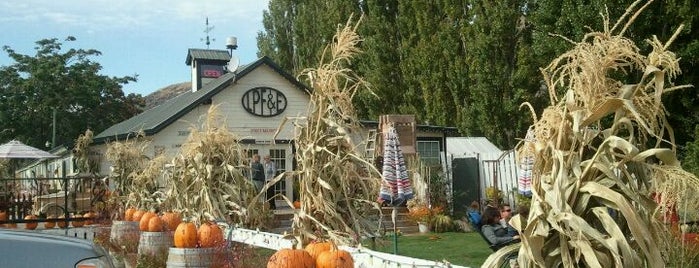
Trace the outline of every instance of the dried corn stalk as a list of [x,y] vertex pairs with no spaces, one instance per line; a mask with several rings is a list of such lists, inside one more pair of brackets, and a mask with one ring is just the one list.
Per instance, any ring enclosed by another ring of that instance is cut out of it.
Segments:
[[238,142],[238,138],[228,130],[223,119],[217,112],[218,105],[212,105],[208,112],[207,117],[201,128],[194,127],[190,128],[190,135],[182,146],[181,154],[173,159],[166,178],[168,183],[165,206],[182,212],[185,217],[191,218],[196,222],[215,220],[231,220],[246,227],[259,227],[269,216],[269,210],[262,210],[262,203],[250,180],[243,173],[248,167],[245,163],[246,157]]
[[111,162],[111,171],[109,175],[110,181],[115,183],[115,189],[114,193],[110,195],[110,199],[108,202],[117,208],[112,216],[113,219],[119,219],[124,214],[119,212],[126,207],[128,202],[132,205],[136,205],[138,196],[134,193],[139,191],[134,189],[133,181],[135,176],[145,168],[148,163],[149,159],[145,153],[145,149],[147,148],[149,143],[143,140],[144,133],[140,132],[133,138],[128,138],[124,141],[115,141],[107,144],[106,159]]
[[378,204],[374,201],[378,195],[380,175],[377,169],[364,160],[352,135],[361,131],[352,99],[356,92],[366,88],[365,82],[350,69],[346,67],[354,56],[360,52],[357,45],[361,40],[356,33],[356,24],[353,28],[350,22],[339,28],[333,43],[323,52],[330,59],[323,58],[318,68],[303,71],[312,87],[309,109],[305,120],[295,122],[298,134],[296,138],[298,170],[292,174],[299,182],[301,209],[294,219],[294,231],[298,239],[305,243],[313,239],[327,239],[341,245],[354,245],[367,230],[375,231],[376,225],[368,219],[370,214],[375,215]]
[[141,169],[133,173],[130,178],[131,180],[130,193],[127,200],[126,207],[134,207],[145,210],[158,210],[165,197],[163,192],[159,188],[163,185],[159,185],[158,181],[163,175],[163,170],[168,159],[162,154],[156,156],[148,161]]
[[93,141],[93,132],[88,129],[76,139],[76,143],[73,150],[73,155],[76,160],[76,165],[79,173],[93,175],[95,172],[97,163],[93,161],[90,161],[89,154],[89,148]]
[[[552,103],[533,126],[535,140],[528,141],[519,150],[533,150],[534,162],[532,182],[533,195],[527,227],[523,230],[521,247],[513,246],[502,249],[487,260],[483,267],[495,267],[510,253],[519,250],[519,267],[661,267],[674,256],[667,245],[679,238],[667,235],[668,229],[662,221],[663,209],[674,206],[699,209],[696,194],[699,189],[699,179],[681,169],[675,155],[672,131],[666,120],[666,112],[661,101],[662,94],[682,87],[666,87],[680,71],[677,58],[667,48],[679,31],[664,44],[654,37],[649,42],[654,50],[643,56],[633,42],[623,36],[624,32],[646,5],[637,10],[621,29],[621,24],[634,12],[635,2],[617,24],[610,28],[608,18],[604,17],[604,31],[589,33],[569,51],[560,56],[542,71],[550,93]],[[660,206],[650,197],[657,192],[662,198]],[[629,80],[638,79],[632,84],[618,79],[623,73]],[[559,99],[556,92],[565,92]]]

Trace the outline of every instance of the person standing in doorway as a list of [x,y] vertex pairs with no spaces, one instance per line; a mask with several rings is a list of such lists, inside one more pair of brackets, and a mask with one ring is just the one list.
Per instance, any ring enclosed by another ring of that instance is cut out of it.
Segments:
[[[264,156],[264,166],[266,181],[268,183],[274,179],[276,175],[276,166],[269,155]],[[276,205],[274,199],[274,186],[272,186],[267,189],[266,194],[269,203],[270,209],[276,209]]]
[[254,154],[252,158],[252,161],[250,165],[250,169],[251,179],[256,188],[257,191],[259,191],[263,188],[265,180],[264,166],[260,162],[260,157],[258,154]]

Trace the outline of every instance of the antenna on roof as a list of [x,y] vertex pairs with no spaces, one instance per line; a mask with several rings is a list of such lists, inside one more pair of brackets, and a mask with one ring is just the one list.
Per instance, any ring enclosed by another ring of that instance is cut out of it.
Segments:
[[[205,38],[201,38],[200,41],[205,41],[205,43],[207,47],[207,49],[209,49],[210,43],[210,39],[209,34],[214,28],[214,26],[209,26],[209,21],[207,16],[206,19],[205,28],[203,32],[206,33],[206,37]],[[211,41],[216,41],[216,39],[215,38],[211,38]]]

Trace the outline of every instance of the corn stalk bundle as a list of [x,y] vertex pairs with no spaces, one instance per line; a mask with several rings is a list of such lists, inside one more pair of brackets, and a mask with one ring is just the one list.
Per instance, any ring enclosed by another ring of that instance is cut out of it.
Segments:
[[[354,56],[360,52],[357,45],[361,40],[356,33],[356,26],[352,27],[349,23],[339,28],[333,42],[324,52],[324,56],[319,67],[303,71],[312,88],[308,113],[305,122],[297,121],[296,156],[298,168],[294,175],[299,181],[299,186],[301,209],[294,219],[294,231],[297,239],[304,243],[314,239],[327,239],[341,245],[348,245],[356,242],[364,231],[376,228],[368,218],[370,213],[377,214],[372,208],[378,208],[378,204],[374,201],[378,195],[380,175],[377,169],[364,160],[351,135],[361,132],[352,98],[358,90],[366,89],[365,82],[350,69],[346,67]],[[325,60],[328,55],[330,60]]]
[[207,114],[206,120],[202,125],[201,129],[193,126],[190,130],[190,135],[182,146],[181,153],[173,159],[166,178],[168,183],[165,206],[181,211],[184,216],[191,218],[196,222],[228,219],[232,215],[232,220],[245,226],[256,226],[256,222],[263,216],[262,205],[250,180],[244,174],[244,170],[248,168],[245,164],[245,156],[236,136],[228,130],[223,119],[217,112],[218,105],[212,105]]
[[156,156],[148,161],[141,169],[133,173],[132,174],[131,179],[130,192],[127,199],[126,207],[134,207],[146,210],[156,210],[160,208],[160,204],[164,201],[165,197],[163,192],[159,190],[158,180],[163,174],[163,170],[168,161],[164,154]]
[[96,162],[90,161],[89,154],[89,148],[93,141],[93,132],[88,129],[76,139],[76,142],[73,151],[73,155],[76,160],[76,165],[79,172],[92,175],[96,170]]
[[[137,202],[137,196],[132,194],[134,191],[134,177],[146,167],[150,159],[145,153],[149,143],[143,140],[144,133],[140,132],[134,138],[121,141],[116,141],[112,142],[107,145],[106,158],[111,164],[111,171],[109,175],[110,181],[115,182],[115,192],[110,197],[109,203],[114,205],[119,209],[125,208],[129,202],[129,197],[131,205]],[[119,217],[124,213],[120,213],[116,212],[114,216]]]
[[[662,267],[674,256],[668,245],[679,238],[668,235],[667,225],[663,223],[664,210],[673,207],[697,208],[698,200],[694,196],[699,188],[699,180],[693,175],[681,169],[675,155],[672,130],[667,123],[666,112],[660,99],[663,94],[686,86],[672,86],[671,80],[680,73],[677,56],[667,49],[680,30],[664,44],[655,37],[647,40],[653,50],[644,56],[633,42],[622,35],[647,4],[634,11],[637,1],[627,11],[611,29],[608,18],[604,16],[604,31],[586,34],[581,42],[573,42],[573,48],[556,59],[542,71],[551,99],[551,106],[545,109],[532,128],[534,138],[517,149],[533,151],[532,198],[528,223],[521,233],[522,243],[501,249],[487,260],[483,267],[493,267],[504,261],[504,257],[519,250],[518,260],[520,267]],[[660,196],[659,204],[653,197]]]

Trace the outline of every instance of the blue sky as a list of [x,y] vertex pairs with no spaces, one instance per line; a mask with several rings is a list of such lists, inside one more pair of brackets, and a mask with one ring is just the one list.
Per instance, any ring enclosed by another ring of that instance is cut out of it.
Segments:
[[[138,82],[125,85],[124,92],[146,95],[165,86],[190,80],[190,69],[185,63],[188,48],[205,48],[205,18],[209,17],[209,25],[214,27],[209,33],[212,49],[225,49],[226,36],[235,36],[238,40],[238,49],[234,52],[240,59],[242,65],[255,60],[257,51],[256,40],[257,32],[262,30],[262,11],[267,8],[269,0],[173,0],[169,1],[139,0],[58,0],[50,1],[28,0],[5,0],[0,3],[0,46],[9,46],[21,54],[34,55],[35,41],[47,38],[57,38],[63,41],[68,35],[78,38],[73,42],[64,42],[64,49],[69,47],[100,50],[102,55],[91,59],[103,65],[102,75],[121,76],[138,74]],[[0,51],[0,67],[14,63],[4,51]]]

